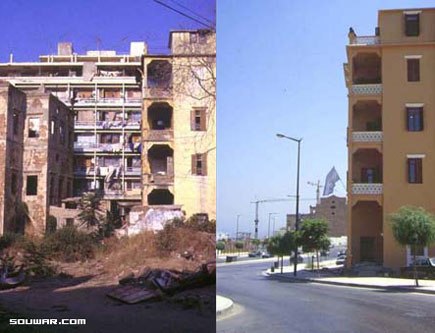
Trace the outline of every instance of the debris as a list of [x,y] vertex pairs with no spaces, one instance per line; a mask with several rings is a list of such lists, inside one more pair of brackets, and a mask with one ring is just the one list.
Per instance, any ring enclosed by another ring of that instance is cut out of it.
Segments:
[[135,286],[128,285],[124,286],[119,286],[117,287],[107,294],[110,297],[121,301],[128,304],[135,304],[143,301],[147,301],[153,299],[161,297],[161,293],[156,290],[151,290]]
[[131,273],[123,277],[119,280],[119,284],[123,285],[128,284],[134,281],[135,279],[134,273]]
[[184,271],[152,269],[146,267],[136,276],[132,273],[123,278],[118,282],[122,284],[107,294],[108,296],[122,301],[129,304],[132,304],[162,296],[163,294],[172,295],[187,289],[202,287],[208,285],[216,284],[216,261],[203,264],[197,271],[192,271],[184,270]]
[[26,277],[23,266],[22,265],[18,271],[19,272],[9,272],[7,266],[4,266],[0,274],[0,286],[4,288],[10,288],[15,287],[23,283]]

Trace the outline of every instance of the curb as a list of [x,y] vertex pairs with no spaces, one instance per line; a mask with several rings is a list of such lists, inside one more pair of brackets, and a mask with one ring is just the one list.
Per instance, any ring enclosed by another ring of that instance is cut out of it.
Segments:
[[278,276],[278,274],[271,275],[265,272],[264,275],[271,279],[280,280],[286,280],[291,282],[314,283],[330,285],[334,285],[343,286],[365,288],[370,289],[389,290],[407,292],[414,292],[428,294],[435,294],[435,290],[417,289],[409,287],[393,286],[388,286],[370,285],[354,283],[344,282],[325,281],[308,278],[302,278],[283,276]]
[[228,303],[225,307],[219,310],[218,310],[216,306],[216,317],[220,317],[229,313],[233,310],[234,306],[234,302],[230,299],[222,296],[217,295],[215,296],[221,298]]

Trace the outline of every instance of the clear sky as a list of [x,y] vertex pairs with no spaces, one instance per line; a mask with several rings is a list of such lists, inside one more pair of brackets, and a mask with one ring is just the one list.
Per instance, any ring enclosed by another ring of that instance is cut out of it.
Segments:
[[[0,62],[6,62],[9,58],[9,53],[13,52],[15,61],[37,61],[39,55],[56,53],[58,41],[69,41],[73,42],[75,52],[82,53],[88,50],[109,49],[125,52],[129,52],[130,41],[148,41],[150,52],[157,53],[166,53],[170,29],[189,29],[204,28],[200,25],[150,0],[0,0]],[[215,0],[160,0],[185,11],[178,3],[215,22]]]
[[[432,1],[414,1],[366,0],[362,1],[332,0],[325,1],[315,0],[296,1],[282,0],[267,1],[263,0],[223,0],[218,2],[218,160],[218,230],[234,235],[236,227],[236,214],[242,214],[238,230],[254,232],[254,205],[249,203],[255,199],[280,198],[295,194],[297,144],[288,140],[278,139],[275,134],[280,133],[303,138],[301,165],[301,198],[306,199],[315,198],[315,188],[307,185],[307,181],[324,181],[327,173],[334,165],[345,184],[347,165],[346,129],[347,125],[347,93],[342,65],[346,60],[345,46],[348,42],[349,27],[353,27],[358,35],[374,35],[378,9],[427,7],[435,5]],[[285,226],[285,213],[295,213],[295,202],[267,203],[260,205],[260,237],[267,235],[268,212],[276,212],[276,229]],[[301,204],[301,212],[308,212],[308,206],[316,202],[303,200]],[[341,183],[336,183],[336,194],[342,196],[346,193]]]

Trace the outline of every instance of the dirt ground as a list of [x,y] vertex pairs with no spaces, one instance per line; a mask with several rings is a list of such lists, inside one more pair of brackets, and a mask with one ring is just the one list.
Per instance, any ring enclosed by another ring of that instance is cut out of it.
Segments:
[[[86,325],[74,326],[56,326],[55,328],[47,326],[34,326],[21,330],[0,322],[0,331],[6,330],[12,332],[114,332],[215,332],[216,327],[215,314],[215,286],[183,291],[171,297],[166,297],[162,300],[129,305],[112,299],[105,295],[118,284],[118,277],[113,277],[103,273],[85,274],[93,270],[89,267],[96,264],[91,262],[82,264],[81,271],[74,267],[69,268],[77,274],[60,276],[53,278],[35,280],[25,285],[13,289],[0,291],[0,308],[9,313],[15,313],[14,318],[69,318],[86,319]],[[3,315],[0,320],[6,321],[8,317]]]

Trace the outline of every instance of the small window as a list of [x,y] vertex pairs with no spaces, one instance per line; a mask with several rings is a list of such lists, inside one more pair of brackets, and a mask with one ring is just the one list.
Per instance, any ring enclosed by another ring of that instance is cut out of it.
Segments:
[[65,136],[64,125],[62,122],[59,127],[59,134],[60,142],[63,146],[65,143]]
[[423,129],[423,108],[407,108],[406,111],[407,123],[407,127],[408,131],[422,131]]
[[411,183],[422,183],[422,159],[420,158],[409,158],[408,161],[408,182]]
[[192,155],[192,174],[195,175],[200,175],[204,176],[207,175],[207,154],[194,154],[196,155]]
[[206,109],[196,109],[191,111],[191,130],[194,131],[206,131]]
[[50,131],[51,135],[54,135],[55,131],[55,121],[53,120],[51,120],[50,125],[51,129]]
[[38,118],[29,118],[28,127],[28,137],[31,138],[37,138],[39,137],[40,129],[40,119]]
[[14,112],[13,115],[13,133],[14,135],[18,135],[19,125],[19,114],[18,112]]
[[38,177],[39,176],[27,176],[27,180],[26,195],[30,196],[37,195]]
[[407,59],[407,66],[408,82],[416,82],[420,81],[420,59]]
[[66,218],[66,226],[73,226],[74,224],[74,219],[72,218]]
[[405,17],[405,32],[406,36],[418,36],[419,34],[419,25],[420,27],[419,20],[419,14],[406,14]]
[[11,193],[15,195],[17,190],[17,177],[16,173],[12,173],[11,178]]
[[205,44],[207,41],[207,32],[203,31],[200,31],[198,35],[199,35],[199,43],[201,44]]

